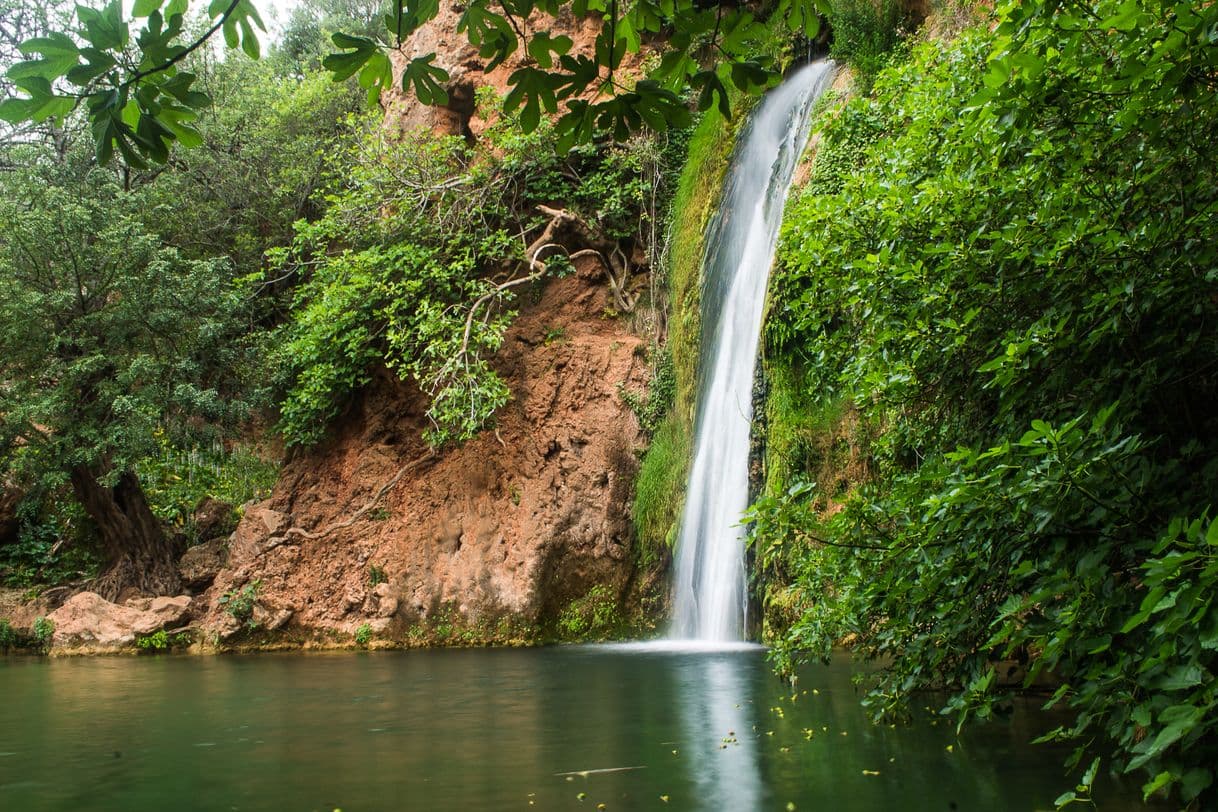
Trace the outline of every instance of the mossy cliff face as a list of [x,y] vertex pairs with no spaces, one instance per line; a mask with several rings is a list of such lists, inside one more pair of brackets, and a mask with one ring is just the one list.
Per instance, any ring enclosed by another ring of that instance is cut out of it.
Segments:
[[672,359],[676,382],[673,407],[657,428],[639,473],[634,504],[634,520],[639,547],[646,560],[664,560],[673,548],[691,456],[700,343],[701,268],[708,224],[717,207],[741,115],[728,122],[713,108],[703,116],[690,138],[687,161],[680,177],[672,206],[667,273],[670,312],[668,322],[667,349]]

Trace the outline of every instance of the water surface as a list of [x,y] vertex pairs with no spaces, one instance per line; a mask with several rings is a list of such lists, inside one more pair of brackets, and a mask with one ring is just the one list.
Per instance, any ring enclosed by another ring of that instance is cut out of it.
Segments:
[[[1045,810],[1068,783],[1060,767],[1063,750],[1023,745],[1050,722],[1020,707],[1010,721],[970,729],[959,741],[947,722],[892,728],[867,724],[846,667],[806,669],[795,697],[772,675],[759,648],[712,651],[596,647],[558,647],[526,650],[460,650],[239,656],[66,659],[0,658],[0,809],[25,810],[410,810],[594,809],[669,810],[815,810]],[[1138,807],[1107,784],[1097,794],[1101,810]]]

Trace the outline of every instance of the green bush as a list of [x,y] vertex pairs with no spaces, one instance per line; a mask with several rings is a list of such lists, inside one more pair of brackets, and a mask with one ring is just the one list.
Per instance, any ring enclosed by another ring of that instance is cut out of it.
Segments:
[[41,646],[45,648],[50,644],[55,628],[54,622],[45,616],[39,616],[35,620],[32,626],[31,631],[34,641]]
[[371,626],[367,623],[363,623],[356,630],[354,637],[356,644],[362,647],[366,647],[371,640],[373,632]]
[[434,445],[466,440],[481,430],[510,396],[507,386],[489,364],[515,314],[514,303],[530,281],[570,268],[564,248],[551,245],[542,256],[524,257],[522,250],[549,222],[537,206],[568,207],[625,257],[649,244],[657,192],[655,146],[641,138],[624,145],[583,146],[561,159],[554,151],[555,136],[547,124],[526,136],[507,117],[484,133],[477,146],[419,131],[390,139],[378,125],[350,139],[345,150],[352,168],[326,191],[327,212],[314,223],[298,222],[293,246],[271,253],[273,276],[299,276],[291,323],[279,330],[274,349],[283,397],[280,427],[289,444],[316,443],[351,395],[369,381],[372,368],[379,364],[418,384],[429,399],[427,439]]
[[0,618],[0,650],[6,650],[16,646],[18,642],[18,635],[8,619]]
[[904,3],[899,0],[831,0],[828,18],[834,34],[830,54],[835,59],[849,64],[856,71],[856,77],[862,91],[867,92],[881,69],[889,62],[890,56],[906,34],[910,21]]
[[643,431],[649,438],[653,436],[666,415],[671,411],[675,400],[676,384],[675,369],[670,349],[666,346],[662,349],[653,347],[651,351],[652,377],[648,384],[645,394],[630,391],[619,385],[619,393],[625,403],[635,414]]
[[1097,753],[1115,770],[1145,774],[1147,794],[1169,788],[1203,809],[1212,806],[1218,749],[1218,535],[1212,485],[1218,478],[1218,298],[1218,142],[1196,134],[1218,131],[1218,71],[1207,34],[1218,26],[1218,8],[1104,0],[1089,4],[1012,3],[1003,7],[996,26],[914,49],[909,63],[881,72],[871,97],[854,99],[826,125],[826,143],[865,135],[866,147],[835,171],[839,180],[793,199],[784,226],[766,331],[767,353],[802,371],[801,391],[808,416],[839,402],[852,405],[875,434],[869,475],[831,512],[813,509],[823,494],[808,470],[792,470],[789,489],[769,493],[754,509],[759,556],[775,555],[810,601],[776,650],[779,657],[827,655],[835,642],[850,634],[859,651],[883,660],[866,701],[879,714],[900,713],[918,690],[954,687],[944,710],[962,721],[997,714],[1010,694],[995,671],[1003,659],[1024,661],[1030,677],[1050,673],[1063,685],[1052,701],[1074,714],[1053,736],[1078,746],[1070,764],[1083,773]]
[[561,613],[558,619],[558,629],[564,639],[580,639],[603,638],[611,634],[620,623],[617,603],[610,588],[605,585],[595,585],[583,596],[571,602]]
[[[163,430],[157,430],[156,435],[159,452],[140,461],[137,470],[154,514],[173,530],[184,533],[193,541],[207,541],[198,538],[193,523],[194,512],[201,502],[210,497],[232,505],[242,505],[252,500],[266,499],[278,476],[279,464],[264,459],[252,450],[243,446],[227,447],[219,441],[204,447],[193,445],[184,448],[173,442]],[[233,515],[233,526],[239,517]]]
[[0,582],[13,587],[26,587],[57,584],[94,577],[101,563],[96,550],[92,526],[82,510],[65,488],[35,489],[18,506],[18,533],[15,543],[0,546]]
[[229,590],[219,597],[217,602],[232,617],[245,625],[251,630],[257,628],[257,623],[252,619],[261,583],[258,579],[238,589]]
[[168,649],[170,645],[169,635],[164,629],[160,629],[150,634],[138,636],[136,639],[136,645],[138,649],[149,651],[162,651]]

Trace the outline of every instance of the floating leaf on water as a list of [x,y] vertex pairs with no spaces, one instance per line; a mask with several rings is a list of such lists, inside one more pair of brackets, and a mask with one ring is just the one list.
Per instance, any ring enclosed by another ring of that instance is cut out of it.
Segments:
[[660,796],[659,796],[661,801],[665,803],[669,803],[669,796],[667,795],[662,795]]
[[863,769],[861,773],[865,776],[876,776],[880,775],[880,771],[874,770]]
[[945,749],[947,753],[952,753],[954,749],[954,745],[948,744]]
[[577,798],[580,802],[586,799],[586,794],[585,792],[581,792],[577,794]]

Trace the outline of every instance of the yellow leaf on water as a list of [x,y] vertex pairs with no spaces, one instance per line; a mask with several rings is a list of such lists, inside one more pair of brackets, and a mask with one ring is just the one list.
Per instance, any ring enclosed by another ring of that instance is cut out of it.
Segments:
[[953,752],[954,748],[954,746],[950,744],[946,746],[945,750],[949,753]]
[[667,795],[662,795],[660,796],[659,796],[661,801],[665,803],[669,803],[669,796]]
[[863,769],[862,771],[863,775],[868,776],[876,776],[880,775],[880,771],[876,770],[871,770]]

